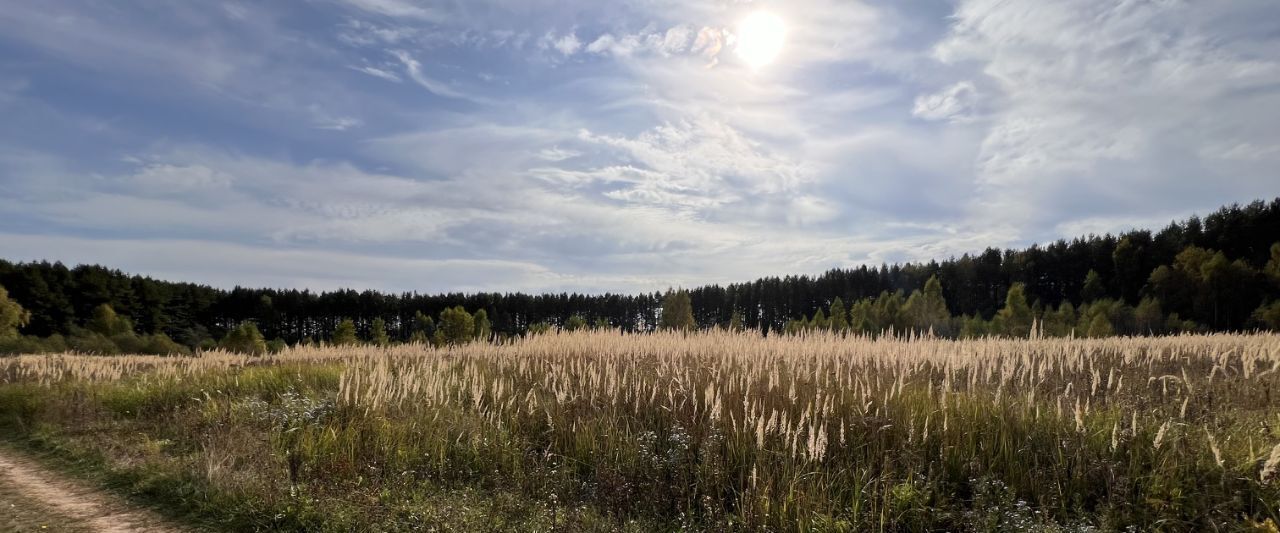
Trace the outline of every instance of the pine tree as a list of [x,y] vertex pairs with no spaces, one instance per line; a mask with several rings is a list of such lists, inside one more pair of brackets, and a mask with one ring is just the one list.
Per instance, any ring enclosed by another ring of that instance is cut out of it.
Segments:
[[736,310],[732,312],[728,327],[729,330],[735,332],[740,332],[744,330],[744,321],[742,313]]
[[19,336],[19,328],[26,326],[30,319],[30,314],[21,307],[17,302],[10,299],[7,290],[2,286],[0,286],[0,340],[15,338]]
[[690,331],[696,328],[696,323],[693,317],[691,300],[688,292],[682,289],[678,291],[669,290],[663,299],[661,317],[659,321],[659,328],[665,330],[677,330]]
[[836,332],[847,332],[850,327],[848,316],[848,312],[842,299],[837,296],[830,305],[829,310],[830,329]]
[[1033,322],[1033,316],[1025,295],[1025,286],[1021,283],[1014,283],[1009,289],[1007,293],[1004,307],[998,311],[995,319],[997,331],[1006,336],[1017,338],[1024,338],[1029,336]]
[[565,331],[576,331],[584,329],[587,327],[587,322],[585,318],[577,314],[573,314],[566,321],[564,327]]
[[910,318],[912,327],[921,332],[933,331],[937,335],[945,336],[949,334],[948,328],[951,317],[943,294],[941,284],[936,275],[930,277],[925,284],[923,291],[914,291],[905,306],[905,312]]
[[334,331],[331,338],[331,343],[336,346],[345,346],[354,345],[359,342],[356,333],[355,323],[350,319],[343,319],[337,326]]
[[978,316],[970,316],[966,315],[961,318],[962,323],[959,337],[968,339],[981,338],[990,335],[991,324]]
[[871,317],[872,333],[882,333],[891,329],[898,333],[909,327],[908,321],[902,311],[905,303],[902,291],[890,292],[884,291],[876,300],[872,309]]
[[821,331],[830,329],[830,321],[826,318],[825,314],[821,308],[819,308],[814,315],[809,323],[808,329]]
[[1077,321],[1076,310],[1070,301],[1063,300],[1056,311],[1052,311],[1045,314],[1044,325],[1045,335],[1056,337],[1065,337],[1071,335],[1075,330]]
[[873,305],[871,299],[861,299],[851,305],[849,314],[850,326],[850,331],[856,334],[864,335],[879,332],[873,321]]
[[390,345],[390,339],[386,331],[386,323],[381,317],[377,317],[372,321],[371,328],[371,342],[377,346],[384,347]]

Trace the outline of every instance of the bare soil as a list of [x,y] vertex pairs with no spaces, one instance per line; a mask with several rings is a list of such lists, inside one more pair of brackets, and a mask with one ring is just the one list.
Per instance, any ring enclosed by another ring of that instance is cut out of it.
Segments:
[[112,533],[140,532],[163,533],[183,531],[152,512],[85,484],[68,479],[5,447],[0,446],[0,531],[90,531]]

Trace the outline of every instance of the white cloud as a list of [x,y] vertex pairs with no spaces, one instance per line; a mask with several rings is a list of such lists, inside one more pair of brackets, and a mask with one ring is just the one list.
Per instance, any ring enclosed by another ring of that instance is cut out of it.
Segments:
[[[778,61],[753,73],[730,55],[732,27],[759,4],[663,1],[631,3],[482,0],[458,3],[399,0],[347,0],[286,5],[167,5],[162,26],[119,9],[68,0],[0,11],[0,31],[55,69],[139,91],[134,97],[151,102],[153,86],[198,112],[182,124],[87,99],[63,111],[56,84],[65,82],[15,60],[4,65],[41,92],[0,84],[0,104],[20,94],[24,106],[6,106],[0,151],[0,209],[10,221],[0,243],[28,251],[39,246],[9,227],[42,227],[56,234],[43,257],[81,257],[143,272],[161,244],[182,256],[202,242],[220,254],[206,271],[182,257],[166,273],[185,280],[192,271],[233,283],[353,285],[400,289],[655,288],[827,270],[858,263],[932,258],[1167,217],[1274,192],[1279,77],[1271,0],[1222,3],[958,0],[949,19],[938,4],[806,0],[769,6],[788,26],[788,40]],[[39,129],[58,110],[69,116],[64,123],[106,125],[101,135],[88,126]],[[48,158],[7,157],[6,148],[42,145]],[[93,231],[121,253],[75,237]],[[294,10],[331,9],[324,17],[294,17]],[[306,262],[306,271],[290,279],[289,262]],[[306,29],[310,20],[341,21]]]
[[[1014,3],[991,0],[968,0],[958,4],[949,35],[934,48],[934,55],[951,69],[973,65],[991,82],[991,91],[970,92],[971,105],[980,107],[991,121],[978,156],[977,174],[983,191],[974,205],[975,215],[1017,225],[1038,221],[1056,225],[1068,218],[1108,217],[1139,204],[1203,208],[1272,194],[1273,171],[1246,154],[1267,154],[1266,146],[1280,145],[1275,113],[1263,110],[1280,109],[1280,94],[1268,87],[1280,86],[1280,61],[1259,51],[1280,47],[1280,36],[1248,29],[1250,20],[1275,16],[1275,5],[1256,1],[1222,3],[1090,1]],[[951,109],[965,109],[964,98],[951,102],[946,94],[917,100],[916,111],[935,118],[951,117]]]
[[157,192],[162,193],[178,191],[185,192],[194,189],[226,189],[232,184],[232,177],[224,173],[202,165],[190,165],[182,166],[160,163],[145,164],[134,174],[130,177],[133,182],[149,192]]
[[961,81],[937,93],[926,95],[921,95],[916,98],[912,112],[915,116],[928,120],[946,120],[956,122],[972,119],[974,102],[977,97],[976,89],[972,83],[967,81]]
[[443,97],[477,101],[481,100],[476,97],[455,89],[448,84],[430,77],[423,72],[421,63],[408,52],[403,50],[393,50],[389,52],[400,61],[405,69],[406,75],[417,84],[430,92]]
[[359,119],[351,117],[318,117],[315,121],[315,126],[319,129],[339,131],[344,131],[351,128],[360,126],[364,123]]
[[582,155],[582,153],[574,150],[562,149],[558,147],[541,149],[538,153],[538,157],[544,160],[554,162],[558,162],[577,157]]
[[385,69],[366,65],[357,67],[355,66],[350,67],[351,69],[376,77],[389,81],[399,83],[403,80],[395,73]]
[[548,38],[551,47],[555,49],[565,56],[570,56],[576,53],[582,46],[582,44],[577,37],[575,33],[570,32],[558,38],[556,38],[548,34]]
[[408,0],[340,0],[347,4],[362,10],[377,14],[395,18],[407,18],[431,21],[440,21],[448,18],[445,14],[437,10],[425,7],[419,3]]

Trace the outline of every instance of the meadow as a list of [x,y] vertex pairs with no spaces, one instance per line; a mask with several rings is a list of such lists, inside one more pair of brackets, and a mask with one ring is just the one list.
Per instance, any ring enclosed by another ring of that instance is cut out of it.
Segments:
[[440,349],[421,345],[290,348],[274,356],[254,357],[214,351],[194,357],[49,355],[0,358],[0,431],[8,443],[200,526],[226,530],[810,531],[1276,531],[1280,502],[1280,334],[1227,334],[1091,339],[952,339],[846,336],[828,333],[776,336],[721,331],[639,334],[583,331],[541,334],[500,344],[474,343]]

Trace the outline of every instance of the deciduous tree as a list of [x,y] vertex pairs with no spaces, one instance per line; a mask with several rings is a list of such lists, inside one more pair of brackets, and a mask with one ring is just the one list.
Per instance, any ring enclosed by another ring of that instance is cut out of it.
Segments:
[[682,289],[680,290],[669,290],[662,301],[662,310],[658,328],[666,330],[680,330],[689,331],[695,329],[697,325],[693,317],[691,300],[687,291]]
[[3,286],[0,286],[0,339],[9,339],[18,337],[19,333],[19,329],[27,324],[30,318],[30,314],[21,307],[18,303],[10,299],[8,293]]

